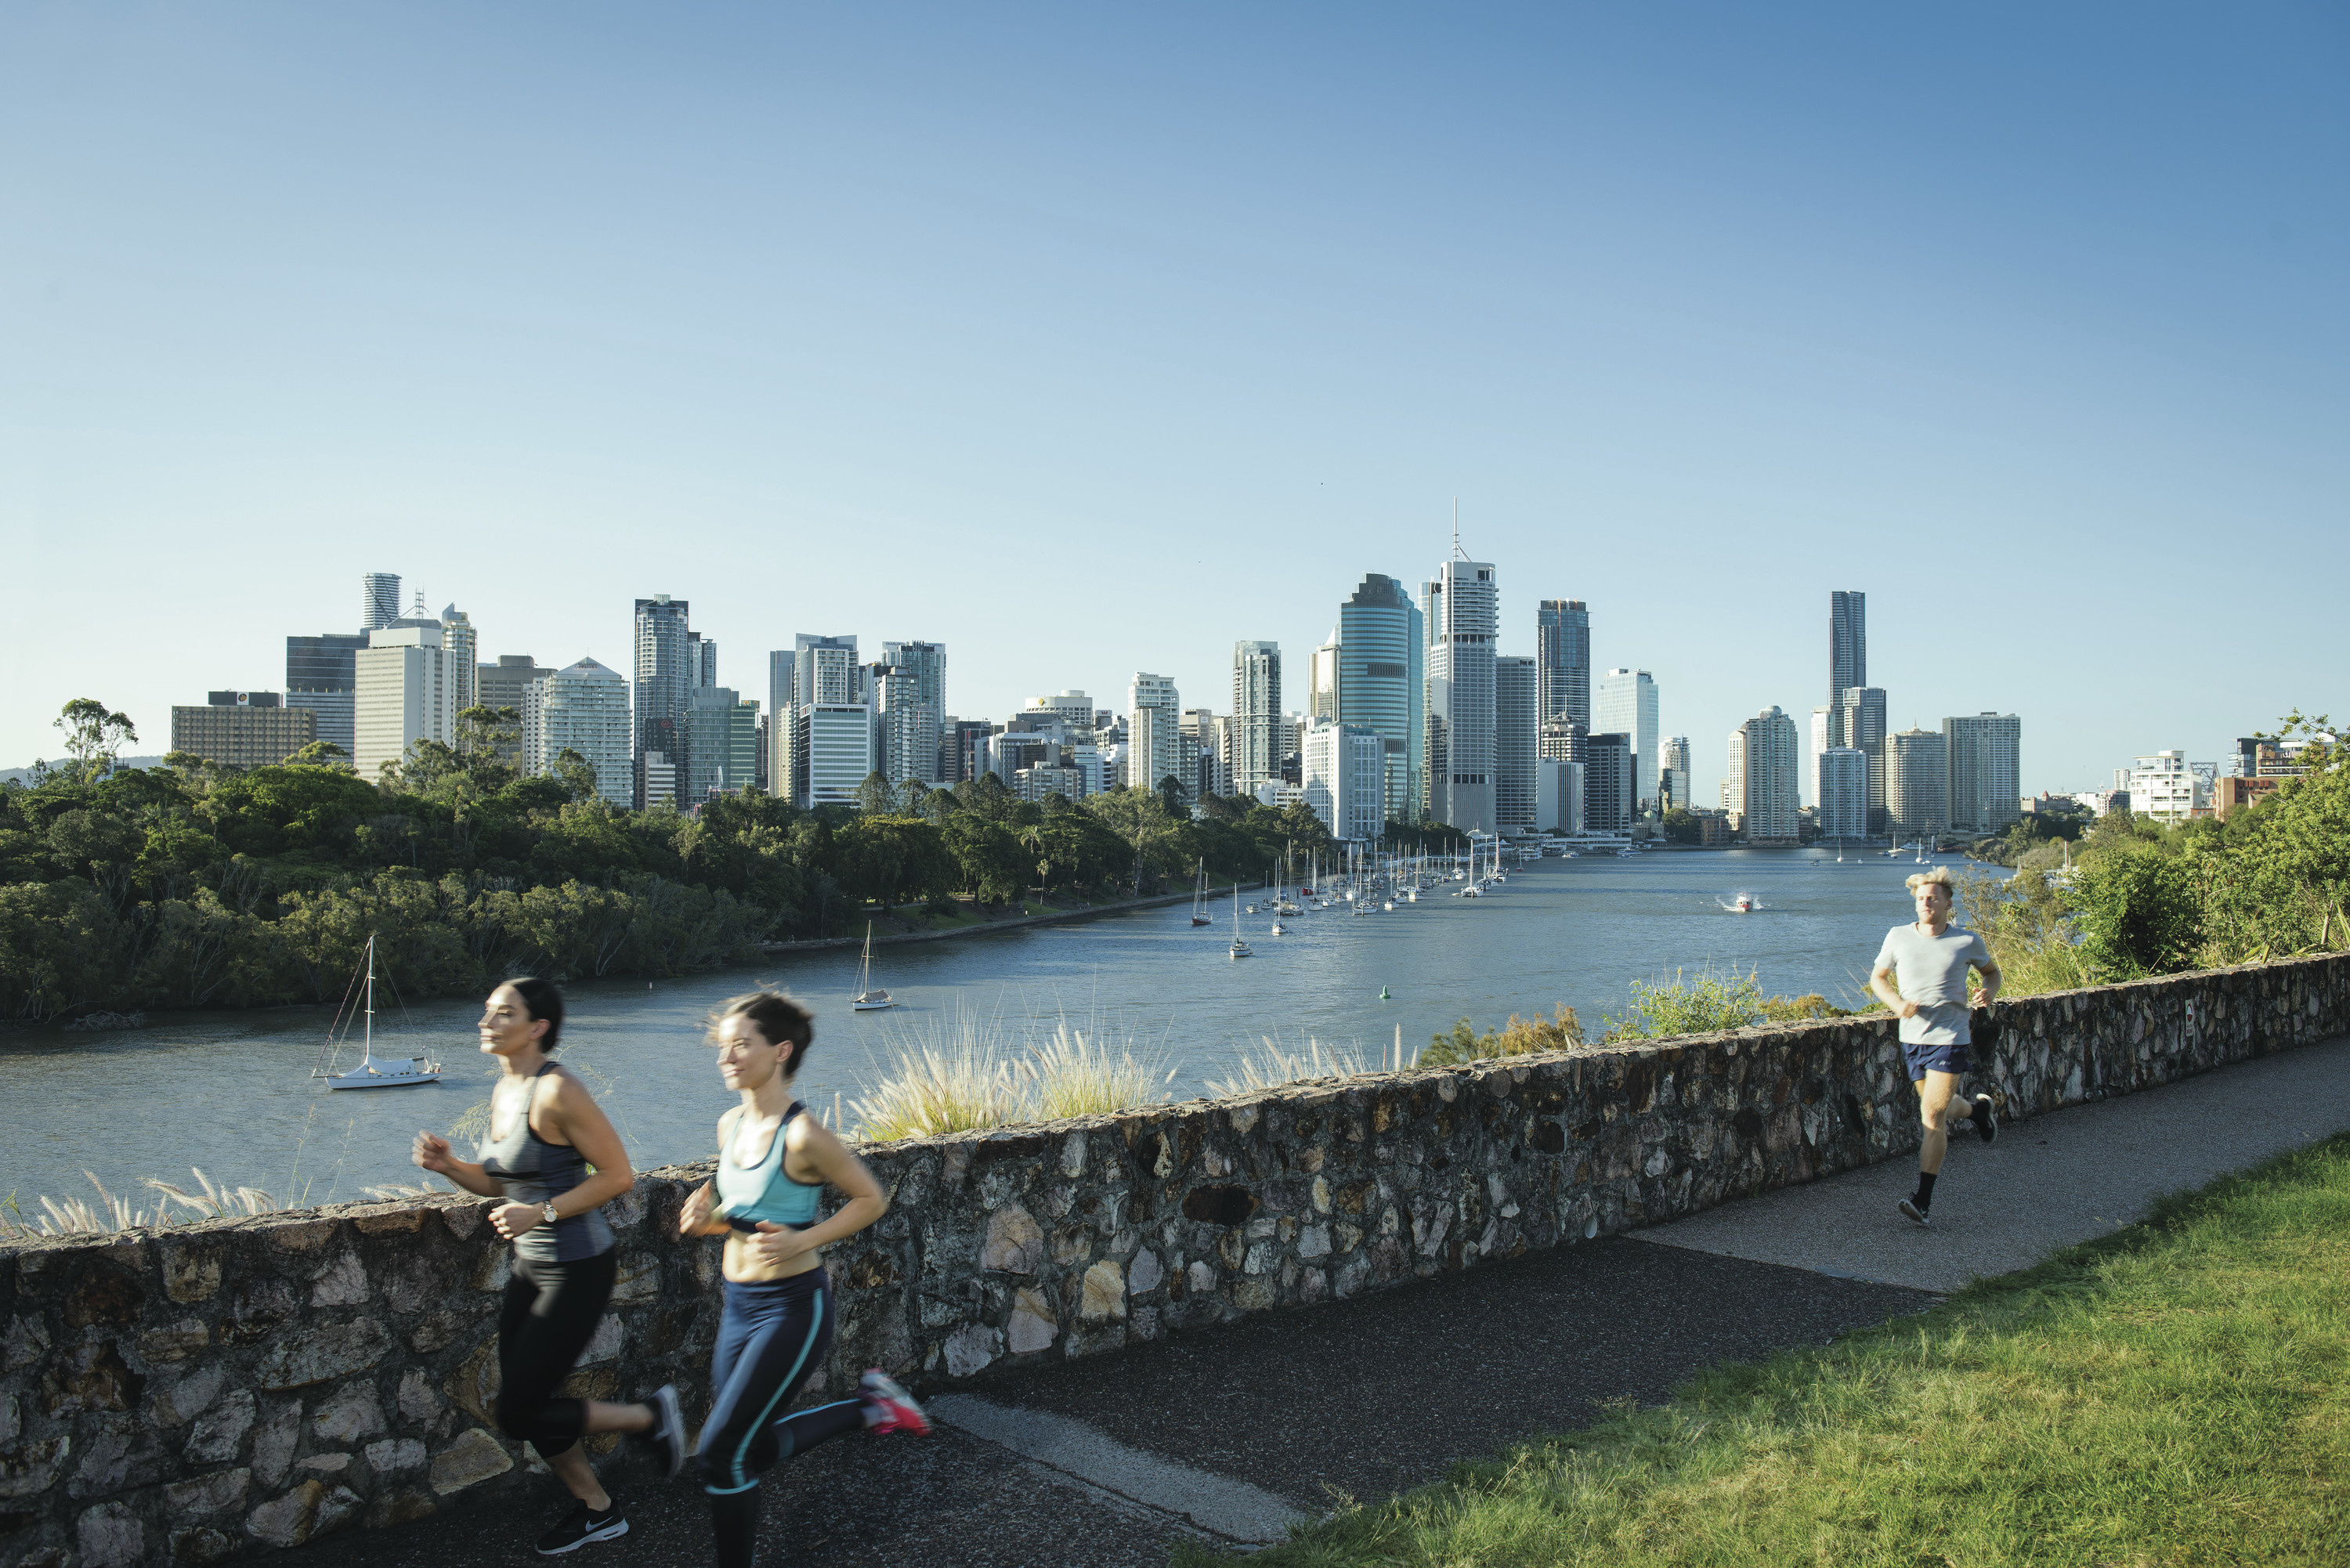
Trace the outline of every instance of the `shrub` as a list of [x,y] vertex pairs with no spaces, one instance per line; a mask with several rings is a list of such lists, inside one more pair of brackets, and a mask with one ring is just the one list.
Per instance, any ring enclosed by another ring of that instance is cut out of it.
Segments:
[[2105,978],[2119,980],[2175,971],[2192,964],[2204,933],[2195,877],[2184,859],[2153,847],[2116,847],[2095,857],[2080,868],[2071,886],[2071,902],[2078,909],[2085,956]]
[[1581,1025],[1573,1007],[1559,1003],[1552,1019],[1524,1020],[1513,1013],[1501,1030],[1476,1034],[1469,1018],[1463,1016],[1450,1032],[1432,1035],[1430,1044],[1419,1054],[1418,1064],[1425,1066],[1455,1064],[1475,1060],[1580,1049],[1586,1044]]
[[1692,980],[1677,969],[1669,981],[1632,982],[1633,1004],[1626,1014],[1607,1016],[1604,1042],[1667,1037],[1718,1032],[1752,1025],[1763,1021],[1767,1001],[1754,972],[1718,972],[1707,968]]

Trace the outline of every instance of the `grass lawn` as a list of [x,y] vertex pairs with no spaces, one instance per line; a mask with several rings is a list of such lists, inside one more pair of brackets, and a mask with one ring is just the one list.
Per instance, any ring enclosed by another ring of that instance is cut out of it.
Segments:
[[2350,1137],[2342,1137],[2168,1202],[2150,1222],[2062,1253],[2035,1270],[1973,1286],[1930,1311],[1814,1350],[1704,1374],[1662,1408],[1617,1411],[1594,1427],[1458,1467],[1447,1481],[1374,1506],[1349,1506],[1290,1542],[1242,1559],[1179,1551],[1181,1568],[1244,1561],[1255,1568],[1340,1564],[2350,1564]]

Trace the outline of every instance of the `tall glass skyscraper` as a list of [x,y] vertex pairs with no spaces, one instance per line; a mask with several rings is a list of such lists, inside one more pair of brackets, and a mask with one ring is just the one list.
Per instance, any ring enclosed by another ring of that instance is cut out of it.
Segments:
[[388,627],[401,617],[400,595],[401,578],[397,573],[369,573],[362,576],[362,610],[360,624],[362,633]]
[[1538,738],[1539,732],[1537,661],[1529,656],[1502,656],[1495,660],[1496,741],[1495,748],[1496,823],[1504,833],[1532,833],[1536,826]]
[[[1831,679],[1828,695],[1831,707],[1840,702],[1846,691],[1869,684],[1866,678],[1865,592],[1837,590],[1831,593]],[[1851,736],[1832,734],[1830,738],[1835,746],[1854,745]]]
[[1385,755],[1386,816],[1390,823],[1417,823],[1426,812],[1424,768],[1425,635],[1423,616],[1400,581],[1372,572],[1340,607],[1337,716],[1344,723],[1366,727],[1380,737]]
[[1583,601],[1553,599],[1539,601],[1536,652],[1540,719],[1544,722],[1564,717],[1586,732],[1592,725],[1592,679],[1589,614]]
[[943,712],[943,685],[946,654],[942,644],[919,641],[884,641],[883,662],[889,672],[879,693],[884,739],[882,769],[894,784],[916,779],[925,784],[940,783],[938,764]]
[[1630,736],[1636,812],[1647,812],[1656,806],[1659,725],[1658,693],[1649,671],[1618,668],[1610,670],[1600,680],[1594,722],[1597,732],[1621,732]]
[[366,631],[354,634],[328,634],[286,637],[286,707],[312,709],[317,714],[317,740],[335,743],[349,755],[355,746],[354,723],[355,660],[357,651],[369,644]]
[[1277,642],[1260,640],[1236,641],[1232,657],[1232,770],[1234,793],[1251,796],[1265,783],[1278,781],[1288,748],[1283,719],[1280,651]]
[[1429,732],[1430,815],[1455,827],[1477,833],[1495,830],[1496,744],[1495,672],[1498,598],[1494,565],[1455,557],[1445,562],[1438,577],[1424,584],[1423,597],[1430,638],[1427,673]]
[[686,715],[690,691],[700,684],[699,656],[691,647],[688,630],[689,602],[662,594],[635,600],[634,674],[634,746],[637,763],[649,753],[660,752],[681,774],[686,762]]

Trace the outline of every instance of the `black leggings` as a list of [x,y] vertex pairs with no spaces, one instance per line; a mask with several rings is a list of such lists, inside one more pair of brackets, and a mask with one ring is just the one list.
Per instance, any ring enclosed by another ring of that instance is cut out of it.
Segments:
[[827,1272],[820,1267],[780,1281],[756,1283],[725,1282],[722,1322],[713,1352],[712,1407],[701,1434],[697,1458],[712,1503],[719,1568],[750,1568],[758,1512],[760,1473],[778,1461],[822,1442],[866,1428],[864,1402],[857,1397],[787,1415],[779,1415],[829,1350],[834,1326]]
[[584,1433],[585,1401],[555,1397],[597,1331],[617,1279],[617,1257],[609,1251],[588,1258],[565,1262],[515,1258],[502,1303],[499,1322],[500,1390],[494,1413],[499,1429],[508,1438],[530,1442],[542,1458],[549,1459],[575,1447]]

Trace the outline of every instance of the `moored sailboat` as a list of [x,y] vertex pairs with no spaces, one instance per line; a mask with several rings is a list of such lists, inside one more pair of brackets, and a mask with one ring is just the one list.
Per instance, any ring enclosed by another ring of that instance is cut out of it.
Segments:
[[852,1011],[869,1011],[888,1009],[893,1005],[893,1000],[886,989],[873,988],[870,982],[872,929],[869,921],[860,968],[859,990],[852,1001]]

